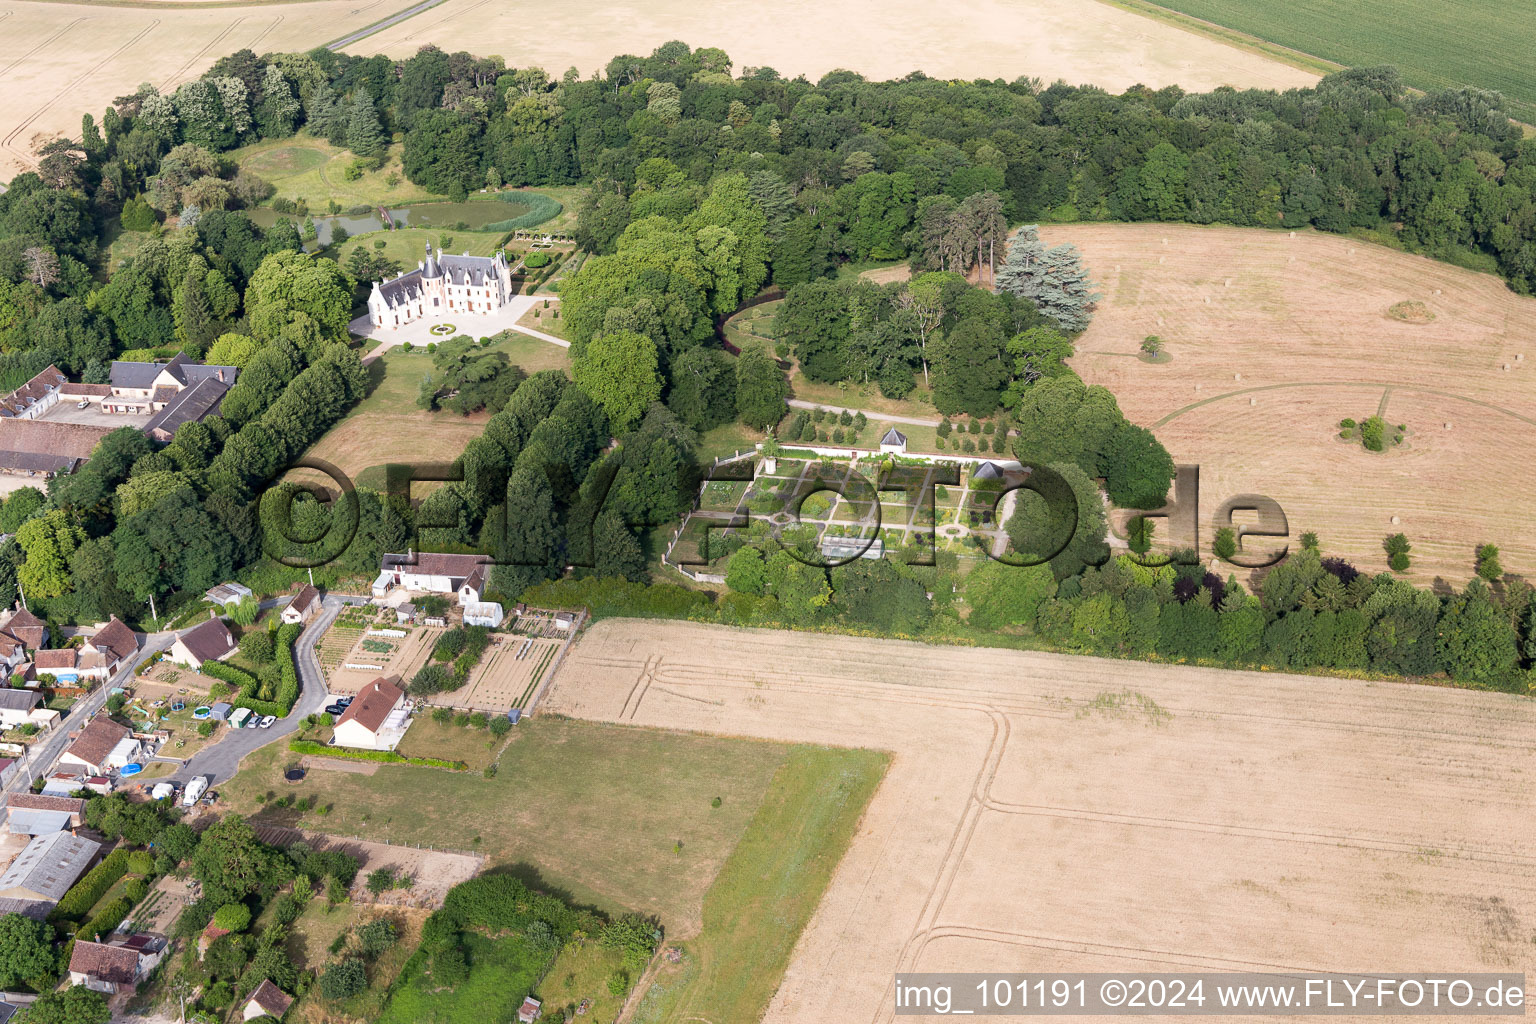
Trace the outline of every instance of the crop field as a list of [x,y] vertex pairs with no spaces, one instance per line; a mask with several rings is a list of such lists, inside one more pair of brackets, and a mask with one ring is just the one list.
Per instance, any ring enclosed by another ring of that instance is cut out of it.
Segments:
[[[1282,5],[1257,0],[1159,0],[1162,7],[1341,64],[1353,66],[1392,64],[1399,68],[1408,84],[1423,89],[1469,86],[1499,90],[1518,104],[1517,114],[1527,121],[1536,120],[1536,80],[1530,75],[1530,41],[1536,37],[1536,6],[1482,0],[1448,3],[1429,0],[1296,0]],[[1130,9],[1152,8],[1153,4],[1130,0]]]
[[146,80],[165,93],[203,72],[219,57],[246,47],[258,53],[307,50],[372,23],[407,5],[401,0],[315,0],[311,2],[194,7],[171,2],[132,7],[100,4],[19,3],[0,13],[0,179],[31,167],[35,145],[62,132],[78,137],[83,112],[98,118],[117,96],[132,92]]
[[787,77],[804,74],[814,80],[832,69],[847,68],[877,79],[901,77],[917,68],[933,76],[959,78],[1036,76],[1048,82],[1061,78],[1120,91],[1136,83],[1204,90],[1220,85],[1284,88],[1309,84],[1316,74],[1107,5],[1074,3],[1069,0],[988,0],[967,6],[964,18],[942,5],[905,0],[880,5],[880,18],[868,18],[868,6],[855,0],[793,0],[775,7],[771,17],[746,0],[701,5],[673,0],[628,7],[618,17],[608,4],[590,0],[540,9],[540,31],[530,35],[524,9],[483,0],[448,0],[425,16],[403,21],[344,49],[360,55],[409,56],[428,41],[445,49],[502,55],[510,66],[537,64],[556,74],[572,65],[586,76],[623,52],[645,54],[669,39],[722,48],[741,66],[771,66]]
[[[1526,574],[1536,571],[1536,537],[1528,527],[1527,497],[1536,486],[1536,301],[1510,293],[1499,279],[1349,238],[1313,233],[1185,226],[1072,225],[1046,228],[1048,242],[1077,244],[1103,300],[1071,363],[1088,383],[1108,386],[1131,421],[1153,429],[1178,463],[1200,465],[1200,541],[1208,553],[1221,503],[1242,494],[1264,494],[1278,501],[1288,518],[1292,545],[1303,531],[1317,531],[1324,549],[1372,572],[1385,570],[1384,536],[1403,531],[1413,545],[1410,578],[1425,584],[1440,576],[1458,584],[1472,575],[1474,546],[1487,541],[1501,545],[1505,569]],[[1379,454],[1338,438],[1341,419],[1362,420],[1379,412],[1389,425],[1406,427],[1404,443]],[[1168,360],[1150,364],[1136,354],[1148,334],[1161,337]]]
[[[575,645],[545,707],[570,717],[891,751],[889,767],[767,1007],[766,1022],[892,1021],[892,974],[897,971],[1318,970],[1369,964],[1373,970],[1398,971],[1433,962],[1530,973],[1536,968],[1536,885],[1527,827],[1536,803],[1524,766],[1536,752],[1536,703],[1501,694],[980,649],[960,650],[887,640],[630,620],[596,623]],[[655,1019],[752,1020],[719,997]],[[772,932],[773,914],[754,921]]]

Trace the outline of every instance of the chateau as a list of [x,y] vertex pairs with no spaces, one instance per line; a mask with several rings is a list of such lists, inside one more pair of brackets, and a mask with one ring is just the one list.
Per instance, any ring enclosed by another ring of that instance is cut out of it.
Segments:
[[373,326],[394,328],[421,319],[468,313],[487,315],[501,308],[515,294],[510,269],[500,251],[492,258],[436,253],[429,241],[424,259],[416,270],[402,273],[390,280],[375,282],[368,300],[369,317]]

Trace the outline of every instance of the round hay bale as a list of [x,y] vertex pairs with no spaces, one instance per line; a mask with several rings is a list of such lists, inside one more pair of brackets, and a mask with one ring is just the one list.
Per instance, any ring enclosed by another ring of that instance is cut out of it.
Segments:
[[1452,430],[1452,422],[1444,422],[1444,430]]
[[1234,380],[1239,381],[1242,379],[1241,373],[1234,373]]
[[1194,390],[1198,392],[1202,389],[1202,385],[1198,383],[1194,385]]
[[1523,354],[1516,354],[1515,359],[1516,363],[1523,362]]
[[1206,295],[1203,299],[1204,304],[1210,304],[1210,297]]
[[1502,364],[1503,371],[1509,371],[1511,367],[1509,363]]
[[1289,232],[1289,237],[1293,239],[1297,236],[1296,235],[1294,231],[1290,231],[1292,232]]
[[1394,515],[1390,517],[1390,521],[1393,525],[1397,525],[1400,523],[1400,519],[1398,515]]
[[1250,396],[1250,406],[1256,406],[1256,398]]

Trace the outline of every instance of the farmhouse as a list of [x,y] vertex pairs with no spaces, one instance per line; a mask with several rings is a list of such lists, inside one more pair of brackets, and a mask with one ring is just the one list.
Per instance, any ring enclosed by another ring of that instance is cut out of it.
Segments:
[[37,795],[30,793],[16,793],[9,798],[6,819],[6,824],[11,833],[33,836],[43,835],[79,828],[83,823],[85,800],[66,796]]
[[428,241],[424,260],[416,270],[400,274],[389,280],[375,282],[368,300],[369,319],[374,326],[394,329],[417,320],[464,313],[489,315],[502,308],[515,293],[508,264],[499,251],[493,258],[435,253]]
[[335,745],[375,750],[392,750],[402,739],[410,723],[410,710],[403,691],[381,676],[360,689],[353,702],[337,720],[332,741]]
[[292,1004],[293,998],[274,985],[270,980],[264,979],[244,1005],[241,1018],[246,1021],[265,1016],[280,1019]]
[[371,587],[374,598],[383,598],[392,586],[401,586],[408,590],[445,594],[456,593],[460,605],[479,603],[485,590],[491,559],[483,554],[415,553],[409,551],[405,554],[386,554],[382,557],[381,571]]
[[231,632],[223,620],[215,615],[179,636],[167,653],[171,661],[199,670],[206,661],[224,661],[237,650],[237,645]]
[[86,869],[99,851],[100,845],[62,830],[33,839],[0,878],[0,898],[36,902],[57,903]]
[[145,934],[135,934],[107,943],[76,940],[70,960],[69,971],[71,984],[80,985],[104,994],[132,993],[137,985],[160,961],[168,944],[163,937]]
[[103,412],[119,414],[156,414],[143,429],[153,439],[167,441],[181,423],[200,420],[217,411],[224,395],[234,384],[239,372],[237,367],[198,364],[181,352],[165,363],[113,361],[110,372],[110,394],[99,401]]
[[317,588],[310,583],[302,586],[281,613],[281,621],[287,624],[298,624],[310,621],[322,607],[320,594]]
[[58,763],[60,768],[82,770],[91,775],[102,775],[112,768],[120,767],[138,759],[141,749],[139,741],[133,739],[129,730],[104,715],[97,715],[61,756]]

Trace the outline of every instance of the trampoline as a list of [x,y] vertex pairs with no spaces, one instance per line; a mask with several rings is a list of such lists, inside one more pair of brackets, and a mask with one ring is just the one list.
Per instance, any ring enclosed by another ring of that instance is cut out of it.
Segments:
[[176,700],[171,703],[170,707],[173,712],[179,712],[185,710],[186,706],[185,702],[180,700]]

